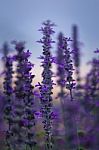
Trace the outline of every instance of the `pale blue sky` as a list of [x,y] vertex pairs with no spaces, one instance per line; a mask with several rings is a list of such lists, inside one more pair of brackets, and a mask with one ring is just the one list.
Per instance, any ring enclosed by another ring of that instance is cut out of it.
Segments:
[[99,0],[0,0],[0,48],[2,43],[6,40],[6,41],[17,40],[23,40],[27,41],[27,47],[33,52],[32,56],[36,61],[37,56],[41,55],[42,50],[42,46],[35,42],[40,39],[41,35],[37,30],[40,28],[42,22],[48,19],[49,19],[56,23],[58,25],[55,28],[56,33],[55,38],[60,31],[64,32],[67,36],[71,36],[71,30],[72,24],[77,24],[79,27],[79,33],[80,41],[84,43],[84,47],[83,45],[82,50],[83,56],[85,61],[90,59],[91,58],[93,54],[93,50],[95,50],[95,48],[99,47]]

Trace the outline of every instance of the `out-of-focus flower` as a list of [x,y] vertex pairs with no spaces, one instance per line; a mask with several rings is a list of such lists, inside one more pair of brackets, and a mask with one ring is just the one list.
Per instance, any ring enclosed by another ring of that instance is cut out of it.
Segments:
[[64,63],[65,59],[64,61],[64,55],[63,42],[63,34],[61,33],[59,33],[58,40],[57,54],[57,75],[59,78],[57,81],[58,85],[62,87],[61,88],[65,87],[65,81],[64,83],[65,77],[65,71],[64,66],[63,68],[65,61]]
[[13,68],[12,69],[13,63],[13,57],[7,56],[5,58],[5,75],[3,84],[4,92],[5,105],[4,110],[4,118],[7,122],[8,126],[8,128],[6,132],[6,143],[8,148],[11,148],[11,142],[10,144],[11,140],[10,142],[11,139],[10,139],[12,135],[11,129],[13,121],[13,93],[12,82]]
[[68,43],[66,42],[70,41],[70,37],[69,39],[64,37],[63,39],[63,43],[64,55],[64,65],[66,80],[65,78],[65,83],[66,87],[70,92],[71,100],[73,100],[72,91],[74,87],[75,89],[75,82],[73,81],[75,81],[72,76],[73,74],[73,69],[74,71],[71,57],[72,50],[71,52],[69,47],[68,49]]
[[98,48],[93,52],[95,53],[99,53],[99,49]]
[[[20,146],[20,150],[21,149],[25,146],[23,145],[27,145],[31,148],[35,146],[34,134],[29,135],[32,132],[35,125],[35,119],[33,107],[34,103],[34,97],[33,90],[34,86],[32,84],[32,80],[34,77],[34,75],[32,75],[31,70],[34,65],[30,62],[28,60],[31,54],[29,50],[25,51],[27,52],[24,51],[25,47],[24,42],[14,42],[16,51],[17,51],[16,60],[18,62],[17,67],[17,79],[15,83],[16,84],[15,91],[14,89],[15,95],[14,114],[15,118],[14,120],[16,128],[20,131],[14,134],[17,138],[16,140],[16,137],[14,142],[17,143],[18,147]],[[20,142],[21,141],[23,142]]]

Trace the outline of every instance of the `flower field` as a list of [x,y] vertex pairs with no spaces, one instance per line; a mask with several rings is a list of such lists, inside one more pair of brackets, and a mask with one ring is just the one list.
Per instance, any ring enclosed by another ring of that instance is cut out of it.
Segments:
[[[38,78],[38,82],[34,85],[34,80],[36,76],[35,72],[33,71],[35,67],[35,62],[31,63],[30,58],[33,54],[31,51],[26,49],[24,41],[12,41],[10,44],[13,45],[14,53],[11,53],[9,45],[5,42],[2,48],[2,56],[1,60],[3,65],[3,72],[0,73],[0,77],[3,82],[0,86],[0,150],[67,150],[99,150],[99,48],[93,50],[93,54],[96,56],[85,65],[90,67],[88,72],[83,78],[81,71],[85,69],[81,67],[81,53],[79,41],[78,36],[78,26],[74,25],[72,28],[72,37],[67,37],[64,33],[60,32],[57,34],[55,30],[56,25],[49,20],[43,22],[42,26],[39,30],[42,36],[42,38],[38,40],[36,44],[41,44],[42,53],[38,57],[41,63],[40,66],[42,68],[41,81]],[[56,44],[56,52],[54,55],[52,52],[53,48]],[[57,35],[57,39],[53,41],[55,33]],[[56,71],[51,68],[56,67]]]

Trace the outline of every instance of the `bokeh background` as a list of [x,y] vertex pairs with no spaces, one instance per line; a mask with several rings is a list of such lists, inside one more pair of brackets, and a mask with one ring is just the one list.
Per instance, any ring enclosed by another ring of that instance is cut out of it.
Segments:
[[[42,48],[40,44],[36,43],[36,41],[40,39],[41,35],[37,30],[41,27],[41,23],[46,20],[49,19],[54,22],[57,26],[55,28],[56,33],[54,37],[56,41],[57,35],[61,30],[66,36],[71,36],[72,32],[71,28],[73,24],[76,24],[79,28],[79,40],[82,44],[81,45],[81,50],[83,70],[82,73],[85,73],[87,70],[86,62],[90,60],[93,56],[93,52],[98,46],[99,48],[99,29],[98,31],[99,25],[99,19],[98,15],[99,9],[99,0],[46,0],[0,0],[0,48],[1,48],[4,41],[6,41],[10,42],[13,40],[23,40],[27,42],[26,47],[33,53],[31,59],[35,64],[35,71],[37,75],[37,78],[40,78],[40,74],[39,72],[40,68],[39,65],[39,61],[37,58],[41,53],[42,52]],[[56,47],[56,46],[54,46],[53,51],[52,49],[54,55]]]

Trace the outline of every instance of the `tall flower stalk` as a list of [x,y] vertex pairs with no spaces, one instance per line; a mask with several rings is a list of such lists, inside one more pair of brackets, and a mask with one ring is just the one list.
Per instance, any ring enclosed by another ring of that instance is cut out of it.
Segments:
[[61,92],[63,95],[64,91],[65,83],[64,84],[65,78],[65,70],[63,66],[64,64],[64,55],[63,42],[63,35],[60,31],[58,38],[57,54],[57,74],[58,78],[57,82],[58,84],[61,88]]
[[57,52],[57,58],[56,56],[57,60],[57,74],[58,78],[57,82],[60,88],[60,92],[58,93],[58,97],[60,100],[61,107],[62,111],[62,116],[64,124],[65,132],[65,149],[66,147],[66,129],[67,131],[66,127],[65,122],[66,124],[65,111],[65,104],[64,106],[65,102],[65,89],[64,91],[65,87],[65,70],[63,66],[64,66],[64,61],[65,63],[64,58],[64,51],[63,47],[64,49],[63,44],[63,37],[64,37],[62,33],[60,32],[58,36]]
[[68,42],[72,40],[69,38],[65,38],[64,36],[63,40],[63,44],[64,54],[64,66],[66,78],[65,81],[66,88],[70,91],[71,102],[73,99],[73,94],[72,96],[73,92],[72,93],[74,86],[75,88],[75,83],[74,82],[75,80],[73,78],[73,69],[74,71],[71,57],[71,53],[73,53],[72,50],[71,52],[69,47],[68,49]]
[[65,122],[66,136],[66,140],[65,138],[66,142],[66,149],[70,150],[74,149],[75,150],[79,149],[79,139],[77,131],[78,131],[77,126],[77,113],[79,113],[79,103],[75,100],[73,98],[73,89],[75,88],[75,84],[74,82],[75,80],[73,78],[73,66],[72,62],[71,55],[72,52],[68,46],[68,42],[72,40],[69,38],[63,37],[63,42],[64,58],[64,65],[63,65],[65,72],[65,79],[64,83],[66,87],[69,91],[70,99],[67,94],[67,96],[65,96],[65,102],[64,100],[65,108]]
[[94,108],[94,104],[96,99],[97,87],[97,82],[98,84],[97,80],[97,76],[98,78],[97,73],[97,67],[98,69],[97,63],[97,59],[94,58],[91,63],[92,68],[91,69],[89,73],[87,74],[85,84],[85,94],[83,102],[84,106],[86,111],[90,113],[93,109]]
[[4,117],[7,122],[8,127],[6,133],[6,142],[8,150],[10,150],[11,146],[10,139],[11,141],[12,131],[11,131],[13,120],[13,94],[12,81],[13,67],[12,69],[13,58],[9,56],[7,56],[4,58],[5,66],[5,76],[3,84],[4,89],[5,101],[4,116]]
[[53,72],[51,71],[52,63],[52,58],[50,50],[52,48],[51,44],[54,43],[54,42],[51,37],[51,36],[54,32],[52,27],[55,25],[52,23],[48,20],[47,21],[43,23],[43,27],[38,31],[41,31],[43,34],[42,40],[41,38],[39,42],[42,44],[43,50],[43,56],[41,56],[41,59],[43,59],[42,64],[43,70],[42,75],[43,79],[41,84],[39,84],[40,88],[39,87],[40,91],[41,97],[40,96],[42,106],[41,110],[43,119],[44,128],[46,136],[45,143],[45,150],[51,150],[52,148],[52,96],[50,95],[54,94],[52,92],[53,86],[53,82],[52,78]]
[[33,87],[31,84],[32,82],[32,78],[34,78],[34,74],[33,76],[30,72],[33,66],[28,60],[29,55],[30,57],[30,51],[24,52],[25,47],[24,42],[14,42],[16,51],[17,51],[16,59],[18,64],[17,65],[17,81],[15,82],[16,86],[14,91],[15,95],[14,113],[14,118],[15,116],[13,129],[14,135],[14,139],[15,145],[14,147],[18,150],[23,150],[25,147],[26,144],[26,150],[28,146],[32,149],[35,144],[34,139],[34,133],[33,128],[35,124],[34,114],[33,109],[33,100],[34,100],[32,91]]
[[23,55],[24,57],[24,64],[23,68],[24,80],[24,86],[25,96],[24,100],[25,106],[25,113],[24,122],[24,126],[26,129],[26,139],[25,144],[32,150],[34,147],[36,143],[34,138],[35,136],[34,131],[35,123],[34,108],[33,109],[34,103],[34,95],[33,91],[34,87],[32,84],[32,79],[34,78],[34,74],[33,76],[31,72],[30,72],[32,68],[34,65],[30,62],[28,60],[28,56],[29,58],[31,53],[28,50],[26,53],[25,51]]
[[98,56],[95,61],[94,62],[94,67],[95,65],[93,72],[92,71],[93,75],[92,86],[92,92],[91,93],[92,97],[94,106],[93,110],[94,118],[94,131],[93,129],[94,137],[94,143],[93,141],[94,144],[93,149],[94,149],[98,150],[99,148],[99,57],[98,53],[99,55],[99,50],[98,48],[95,52]]
[[72,36],[73,36],[72,39],[73,39],[72,46],[74,53],[73,51],[73,56],[75,69],[76,73],[75,71],[76,74],[76,78],[78,86],[77,84],[78,88],[80,85],[80,79],[81,81],[80,74],[80,51],[78,39],[78,28],[75,24],[72,29],[73,30],[72,33],[73,31]]
[[17,150],[17,149],[20,150],[24,149],[25,139],[25,131],[23,122],[24,116],[25,103],[24,102],[25,95],[24,86],[24,77],[23,73],[24,57],[23,58],[24,49],[25,47],[23,42],[13,42],[14,45],[15,43],[15,48],[17,52],[16,59],[18,63],[17,64],[17,71],[16,69],[17,77],[16,75],[17,81],[15,81],[15,85],[16,85],[14,90],[15,96],[14,111],[14,123],[13,128],[14,136],[13,140],[14,138],[13,144],[14,142],[14,149]]

